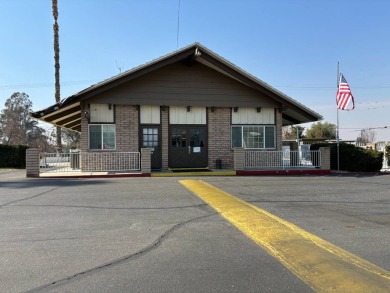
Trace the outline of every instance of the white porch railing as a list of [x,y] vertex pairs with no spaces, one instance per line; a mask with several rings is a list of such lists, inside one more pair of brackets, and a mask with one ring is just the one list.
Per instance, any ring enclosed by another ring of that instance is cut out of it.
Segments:
[[244,168],[248,169],[281,168],[283,169],[292,168],[300,168],[304,167],[310,168],[321,167],[321,152],[317,150],[318,151],[285,151],[287,150],[279,151],[265,151],[253,150],[245,149],[245,155]]
[[81,152],[77,153],[74,153],[40,153],[40,173],[45,172],[73,172],[82,171],[87,172],[110,171],[140,171],[140,152]]
[[390,166],[389,161],[384,155],[383,162],[381,172],[390,172]]

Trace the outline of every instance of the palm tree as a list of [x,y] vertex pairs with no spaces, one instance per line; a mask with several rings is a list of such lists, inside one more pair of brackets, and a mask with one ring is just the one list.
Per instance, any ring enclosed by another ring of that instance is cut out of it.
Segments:
[[[59,26],[57,21],[58,19],[58,9],[57,0],[52,0],[52,9],[54,20],[53,28],[54,34],[54,44],[55,76],[55,97],[56,103],[60,103],[60,73],[59,52],[60,52],[59,47]],[[58,153],[62,152],[62,145],[61,136],[62,138],[61,131],[61,127],[57,125],[56,130],[57,133],[56,138],[56,148]]]

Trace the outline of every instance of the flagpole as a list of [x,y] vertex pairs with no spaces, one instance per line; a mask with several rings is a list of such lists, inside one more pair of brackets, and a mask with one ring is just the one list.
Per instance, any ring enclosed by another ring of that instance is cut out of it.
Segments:
[[[339,172],[340,167],[339,154],[339,109],[337,106],[337,120],[336,133],[337,151],[337,169]],[[339,86],[339,61],[337,64],[337,89]]]

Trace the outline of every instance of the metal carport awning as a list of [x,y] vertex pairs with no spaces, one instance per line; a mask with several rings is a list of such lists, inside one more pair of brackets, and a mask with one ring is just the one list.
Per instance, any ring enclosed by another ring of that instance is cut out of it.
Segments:
[[35,112],[31,112],[30,115],[35,118],[41,121],[53,124],[54,125],[70,129],[76,131],[81,132],[81,112],[80,101],[72,104],[64,106],[60,104],[56,104],[46,109]]

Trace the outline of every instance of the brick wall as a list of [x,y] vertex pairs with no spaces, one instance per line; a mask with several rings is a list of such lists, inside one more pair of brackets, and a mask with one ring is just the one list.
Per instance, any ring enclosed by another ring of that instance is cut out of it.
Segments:
[[150,148],[141,148],[141,171],[144,175],[145,174],[151,173],[151,159],[152,149]]
[[[139,114],[136,106],[130,105],[116,105],[115,108],[116,136],[116,152],[135,152],[139,151]],[[86,109],[86,105],[82,105],[81,122],[81,151],[85,152],[89,151],[88,138],[88,121],[84,114]]]
[[321,153],[321,167],[319,167],[323,170],[329,170],[331,169],[330,154],[330,148],[328,147],[322,147],[319,149]]
[[[209,107],[208,109],[208,163],[210,168],[216,168],[216,159],[221,158],[223,169],[232,169],[234,166],[234,154],[231,148],[231,107],[225,107],[223,108],[214,108],[213,113]],[[116,136],[116,151],[120,152],[139,151],[139,113],[135,105],[115,105]],[[161,111],[161,127],[162,169],[168,169],[169,142],[169,110]],[[88,151],[88,120],[84,117],[85,105],[82,105],[81,124],[81,150],[84,152]],[[276,135],[276,146],[278,150],[282,150],[282,113],[275,109]]]
[[30,148],[26,150],[26,177],[39,177],[40,169],[39,171],[40,165],[39,153],[38,149],[34,148]]
[[139,152],[139,113],[136,106],[130,105],[116,105],[115,117],[116,125],[116,151],[121,152]]
[[[139,114],[136,106],[130,105],[115,105],[116,140],[116,152],[139,152]],[[85,116],[85,111],[87,108],[87,104],[81,104],[81,132],[80,147],[82,152],[96,152],[100,153],[107,152],[113,152],[111,151],[98,150],[94,151],[89,150],[88,125],[88,120]],[[106,162],[107,159],[102,159],[100,167],[94,166],[92,167],[97,170],[100,169],[104,170],[115,168],[110,163]],[[88,171],[90,167],[86,157],[81,159],[81,169],[84,171]]]
[[245,152],[244,148],[234,148],[234,170],[244,170],[245,168]]
[[81,103],[81,126],[80,145],[81,151],[84,152],[88,151],[88,121],[86,117],[85,116],[85,111],[87,110],[87,106],[85,103]]
[[234,156],[233,152],[231,148],[231,108],[215,108],[213,113],[209,107],[208,109],[208,148],[209,166],[211,169],[215,168],[215,163],[216,159],[221,158],[222,160],[222,169],[232,169],[233,167]]

